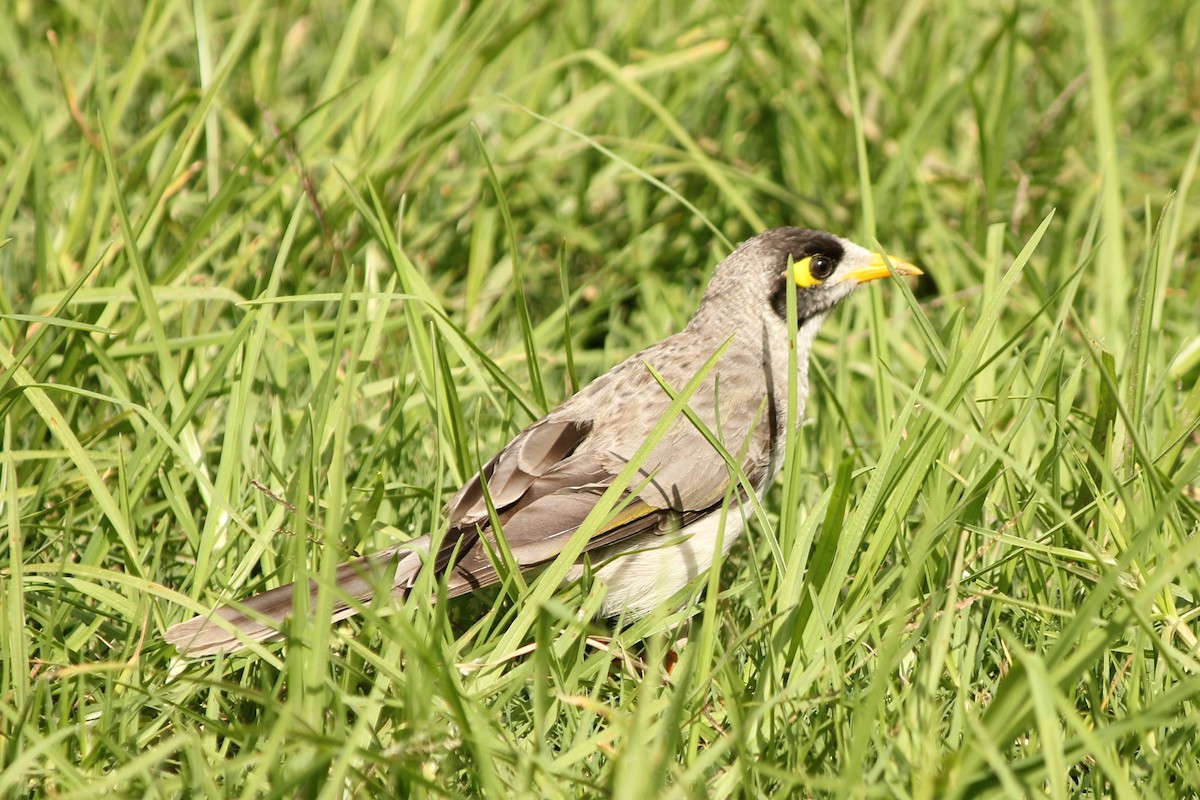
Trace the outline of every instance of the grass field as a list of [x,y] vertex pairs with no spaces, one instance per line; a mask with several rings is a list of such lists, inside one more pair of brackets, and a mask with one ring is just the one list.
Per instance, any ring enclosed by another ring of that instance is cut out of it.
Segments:
[[[0,36],[0,797],[728,797],[1193,797],[1200,793],[1200,310],[1200,4],[1067,2],[551,2],[40,2],[15,0]],[[713,580],[700,580],[680,602],[626,628],[591,619],[599,587],[516,583],[443,605],[415,601],[228,659],[183,662],[158,638],[165,627],[230,598],[331,569],[340,559],[435,529],[444,498],[515,432],[623,357],[684,325],[718,259],[753,232],[787,223],[829,230],[919,262],[926,278],[873,286],[841,307],[816,343],[808,423],[759,519]],[[682,629],[690,638],[669,678],[662,665]]]

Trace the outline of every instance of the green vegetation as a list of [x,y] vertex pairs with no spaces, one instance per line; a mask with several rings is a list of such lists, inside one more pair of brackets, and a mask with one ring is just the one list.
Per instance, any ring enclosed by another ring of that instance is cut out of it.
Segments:
[[[1194,181],[1200,154],[1200,4],[1177,2],[644,3],[520,2],[46,3],[14,0],[0,31],[0,796],[285,797],[582,796],[1177,797],[1200,792],[1200,432],[1200,206]],[[670,678],[662,670],[686,614],[674,607],[622,629],[588,618],[599,588],[578,585],[523,603],[537,581],[442,605],[413,601],[400,611],[292,632],[305,641],[217,661],[180,663],[158,637],[164,627],[226,599],[290,580],[436,526],[444,498],[510,435],[624,356],[682,326],[729,243],[783,223],[831,230],[919,262],[927,278],[874,286],[842,307],[817,342],[809,423],[786,473],[716,580],[692,587],[690,637]]]

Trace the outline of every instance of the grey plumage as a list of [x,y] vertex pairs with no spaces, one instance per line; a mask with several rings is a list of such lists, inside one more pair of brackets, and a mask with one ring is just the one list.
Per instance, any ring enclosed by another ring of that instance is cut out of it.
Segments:
[[[336,575],[339,592],[333,620],[349,617],[384,584],[401,600],[412,587],[424,563],[446,576],[448,595],[453,597],[496,582],[495,541],[481,479],[485,482],[508,548],[520,569],[535,569],[555,558],[664,413],[672,400],[646,368],[650,364],[675,390],[684,386],[722,345],[727,347],[688,403],[705,426],[719,436],[727,452],[737,455],[756,493],[764,493],[781,465],[788,366],[786,291],[796,292],[800,411],[807,393],[807,354],[827,313],[861,284],[890,274],[882,257],[832,235],[799,228],[778,228],[750,239],[718,265],[698,309],[686,328],[620,363],[518,435],[447,503],[449,530],[438,552],[430,555],[428,536],[343,564]],[[585,550],[608,589],[604,612],[646,613],[708,567],[720,536],[726,550],[742,528],[739,490],[724,517],[720,509],[730,489],[730,472],[723,457],[691,422],[680,414],[647,458],[621,512],[586,543]],[[186,655],[200,656],[241,649],[244,641],[277,637],[279,623],[290,614],[295,589],[285,585],[170,627],[163,637]],[[922,274],[912,264],[892,260],[898,274]],[[310,581],[314,604],[318,585]]]

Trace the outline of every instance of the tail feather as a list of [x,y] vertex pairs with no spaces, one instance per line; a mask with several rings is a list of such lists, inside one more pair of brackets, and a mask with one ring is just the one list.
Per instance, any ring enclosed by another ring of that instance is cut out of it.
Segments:
[[[212,656],[219,652],[232,653],[245,649],[248,643],[273,640],[282,637],[281,625],[293,614],[294,584],[287,584],[261,593],[169,627],[162,636],[167,642],[176,646],[181,655],[192,657]],[[427,536],[417,540],[345,563],[338,567],[335,582],[338,590],[331,623],[355,615],[361,604],[369,601],[384,580],[384,571],[394,564],[396,570],[391,582],[393,594],[405,595],[412,584],[423,563],[419,553],[408,550],[428,550]],[[309,580],[310,609],[316,603],[319,587],[317,581]]]

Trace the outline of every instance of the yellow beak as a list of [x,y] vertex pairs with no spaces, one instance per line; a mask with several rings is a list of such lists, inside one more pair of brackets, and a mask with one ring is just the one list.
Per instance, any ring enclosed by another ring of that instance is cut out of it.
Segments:
[[889,260],[897,275],[904,276],[919,276],[924,274],[922,270],[912,263],[898,258],[888,257],[881,253],[875,253],[867,266],[851,272],[845,275],[842,280],[855,280],[860,284],[888,277],[892,274],[888,267]]

